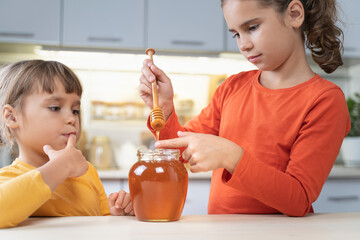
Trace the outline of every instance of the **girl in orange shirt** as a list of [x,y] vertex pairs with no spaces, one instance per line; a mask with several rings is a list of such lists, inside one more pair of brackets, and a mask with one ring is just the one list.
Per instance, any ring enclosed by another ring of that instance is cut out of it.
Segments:
[[343,139],[349,130],[350,124],[349,116],[344,96],[340,88],[313,72],[308,63],[304,44],[310,49],[312,58],[325,72],[330,73],[342,64],[341,52],[342,44],[340,39],[342,32],[334,23],[337,19],[335,0],[222,0],[221,3],[229,31],[233,33],[241,53],[245,58],[256,66],[259,70],[240,73],[229,77],[216,91],[209,105],[196,117],[182,126],[178,122],[173,103],[173,92],[170,79],[156,66],[149,59],[144,61],[140,80],[139,93],[145,103],[152,108],[152,99],[151,84],[157,78],[160,107],[164,110],[166,124],[160,135],[160,139],[155,146],[159,148],[183,148],[182,158],[190,163],[192,172],[213,171],[208,209],[208,213],[282,213],[293,216],[303,216],[313,211],[312,204],[317,198],[338,154]]

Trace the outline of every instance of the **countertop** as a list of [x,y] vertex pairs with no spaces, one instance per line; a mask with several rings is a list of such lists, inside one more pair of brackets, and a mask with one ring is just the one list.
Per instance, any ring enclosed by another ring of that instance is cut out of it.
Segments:
[[[347,167],[340,165],[334,165],[328,179],[356,178],[360,178],[360,168],[353,168]],[[128,177],[128,172],[130,171],[122,169],[124,170],[98,170],[99,177],[104,180],[108,179],[127,179]],[[212,172],[191,173],[189,170],[189,179],[211,179]]]
[[344,239],[348,240],[360,238],[360,212],[358,213],[346,213],[310,214],[305,217],[290,217],[282,215],[183,215],[180,220],[175,222],[165,222],[159,223],[138,221],[135,217],[106,216],[92,217],[58,217],[30,218],[23,222],[20,226],[13,228],[0,230],[0,239],[8,240],[27,239],[41,240],[74,239],[84,239],[88,240],[99,239],[103,240],[108,239],[134,239],[149,240],[154,239],[159,240],[182,239],[180,240],[203,239],[209,240],[214,239],[252,239],[260,240],[283,239],[290,240],[297,239],[314,239],[318,240],[323,239]]

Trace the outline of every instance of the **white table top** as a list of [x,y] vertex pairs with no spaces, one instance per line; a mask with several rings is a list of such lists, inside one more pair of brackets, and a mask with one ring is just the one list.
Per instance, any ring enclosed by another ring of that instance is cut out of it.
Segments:
[[107,239],[118,240],[122,239],[161,240],[179,239],[183,240],[200,239],[204,239],[208,240],[215,239],[227,240],[234,239],[254,239],[259,240],[284,239],[288,240],[299,239],[303,240],[314,239],[342,239],[347,240],[356,239],[360,239],[360,213],[353,213],[310,214],[305,217],[289,217],[281,215],[186,215],[181,217],[180,221],[163,223],[145,222],[138,221],[135,217],[117,217],[113,216],[105,217],[59,217],[37,218],[29,218],[19,226],[14,228],[0,230],[0,240],[26,240],[30,239],[39,240],[55,240],[59,239],[66,240],[74,240],[84,239],[88,240],[97,239],[103,240]]

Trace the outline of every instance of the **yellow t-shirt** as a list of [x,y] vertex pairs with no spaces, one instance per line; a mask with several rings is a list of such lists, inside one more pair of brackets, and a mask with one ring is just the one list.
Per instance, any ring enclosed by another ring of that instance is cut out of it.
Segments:
[[89,162],[89,170],[83,175],[76,178],[68,178],[52,193],[50,189],[44,182],[40,173],[36,168],[17,159],[12,164],[0,169],[0,228],[12,227],[17,225],[31,216],[89,216],[110,215],[107,197],[100,179],[95,168]]

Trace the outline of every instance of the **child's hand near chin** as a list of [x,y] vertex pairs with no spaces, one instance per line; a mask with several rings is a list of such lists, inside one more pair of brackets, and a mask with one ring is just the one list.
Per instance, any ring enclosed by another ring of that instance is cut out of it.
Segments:
[[130,194],[125,192],[121,190],[121,191],[109,194],[109,206],[111,215],[116,216],[121,216],[130,215],[134,216],[134,213],[131,201]]

